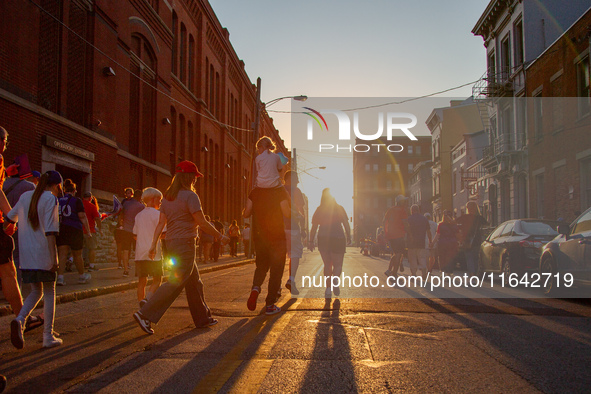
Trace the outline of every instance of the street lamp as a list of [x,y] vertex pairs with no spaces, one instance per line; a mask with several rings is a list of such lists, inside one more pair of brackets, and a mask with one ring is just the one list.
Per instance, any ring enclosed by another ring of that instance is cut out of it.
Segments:
[[265,108],[267,108],[284,99],[288,99],[289,98],[293,99],[297,101],[306,101],[308,97],[305,95],[300,95],[298,96],[286,96],[274,99],[266,103],[265,104]]

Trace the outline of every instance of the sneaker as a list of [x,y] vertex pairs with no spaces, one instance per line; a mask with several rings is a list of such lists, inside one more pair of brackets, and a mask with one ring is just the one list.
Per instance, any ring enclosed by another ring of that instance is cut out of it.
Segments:
[[292,286],[292,282],[291,279],[288,279],[288,280],[285,285],[286,288],[291,291]]
[[275,305],[270,305],[266,307],[265,315],[271,315],[276,314],[282,311],[281,308],[280,308]]
[[339,295],[340,297],[340,289],[339,287],[335,287],[334,289],[333,287],[333,291],[334,295],[338,297]]
[[295,285],[295,284],[292,283],[291,288],[291,294],[294,295],[299,295],[299,291]]
[[400,269],[399,270],[400,272],[404,272],[404,266],[402,262],[400,265]]
[[128,271],[124,271],[123,273],[123,277],[128,277],[129,276],[129,272]]
[[53,335],[46,337],[44,335],[43,342],[43,348],[50,348],[62,345],[63,344],[63,340],[59,338],[57,338]]
[[136,321],[142,330],[148,334],[154,334],[154,330],[151,327],[151,322],[147,319],[138,311],[133,316]]
[[118,269],[123,269],[123,267],[122,263],[119,263],[118,265]]
[[392,273],[390,269],[387,270],[383,273],[388,277],[392,276]]
[[58,275],[56,283],[57,286],[65,286],[66,284],[63,275]]
[[145,298],[139,302],[139,305],[140,309],[147,303],[147,299]]
[[19,349],[23,349],[24,345],[24,338],[23,334],[24,328],[23,322],[22,322],[17,318],[11,321],[11,342],[15,348]]
[[85,273],[79,276],[78,284],[86,284],[91,279],[91,275],[89,273]]
[[89,264],[88,269],[87,267],[88,272],[94,271],[98,271],[98,269],[95,264]]
[[252,311],[256,310],[257,299],[260,292],[260,288],[255,286],[252,290],[247,302],[247,308]]
[[219,321],[217,319],[211,318],[210,318],[209,322],[206,324],[199,326],[195,327],[198,328],[205,328],[213,326],[217,324],[218,324]]

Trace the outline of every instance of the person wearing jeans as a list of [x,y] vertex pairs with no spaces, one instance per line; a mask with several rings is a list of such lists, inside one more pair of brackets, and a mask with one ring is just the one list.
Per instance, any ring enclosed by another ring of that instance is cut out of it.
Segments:
[[202,177],[195,164],[189,161],[183,161],[177,165],[175,175],[169,188],[165,191],[160,210],[160,217],[149,252],[149,258],[153,260],[156,254],[157,244],[165,225],[167,226],[166,237],[167,257],[174,261],[168,282],[162,285],[133,317],[143,331],[149,334],[155,333],[150,323],[158,323],[164,314],[182,291],[186,288],[186,295],[191,315],[195,326],[199,328],[215,325],[219,322],[212,317],[204,298],[203,286],[195,260],[196,254],[196,241],[198,225],[207,233],[223,243],[228,243],[229,238],[221,234],[205,219],[199,198],[195,191],[194,185],[198,177]]

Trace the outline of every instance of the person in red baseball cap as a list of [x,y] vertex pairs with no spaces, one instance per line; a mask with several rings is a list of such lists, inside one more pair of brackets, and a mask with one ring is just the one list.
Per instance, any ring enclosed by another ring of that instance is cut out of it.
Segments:
[[220,240],[225,244],[229,242],[229,238],[221,234],[205,219],[199,197],[196,193],[194,186],[197,179],[203,176],[195,164],[189,161],[182,161],[176,167],[176,172],[171,184],[165,192],[160,211],[160,216],[149,253],[150,260],[154,258],[158,241],[165,225],[167,226],[166,236],[167,256],[174,262],[168,282],[164,283],[134,315],[134,318],[144,332],[151,334],[155,333],[150,323],[157,323],[185,287],[189,307],[194,324],[199,328],[215,325],[219,322],[211,316],[211,312],[204,299],[203,286],[195,260],[196,254],[197,225],[203,231],[213,236],[215,240]]

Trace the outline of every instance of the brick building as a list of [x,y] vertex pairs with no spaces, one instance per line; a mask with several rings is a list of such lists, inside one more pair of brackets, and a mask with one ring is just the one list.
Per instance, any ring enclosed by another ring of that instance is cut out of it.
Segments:
[[454,147],[461,142],[465,134],[477,132],[483,129],[482,121],[477,106],[471,98],[462,101],[458,100],[452,100],[449,107],[434,108],[426,122],[432,137],[431,153],[433,181],[433,220],[441,221],[444,210],[453,210],[453,190],[454,180],[452,176],[452,157],[451,152]]
[[590,74],[589,56],[591,33],[591,9],[589,9],[537,58],[526,68],[528,105],[528,135],[530,176],[529,199],[531,216],[550,219],[557,219],[561,217],[568,221],[573,220],[576,212],[582,211],[591,206],[591,140],[589,131],[591,127]]
[[564,32],[563,28],[570,25],[582,15],[589,7],[589,0],[574,0],[567,3],[561,0],[491,0],[471,31],[474,35],[482,37],[486,49],[487,69],[481,81],[474,86],[473,95],[478,106],[488,138],[488,144],[483,153],[482,167],[486,173],[480,180],[480,184],[487,182],[484,204],[489,207],[491,224],[495,225],[510,219],[534,216],[528,201],[530,200],[528,192],[532,187],[528,157],[529,149],[527,140],[526,97],[529,82],[526,76],[526,67],[547,49],[548,45],[558,38]]
[[[379,153],[376,149],[365,152],[353,152],[354,217],[355,229],[354,237],[355,241],[369,234],[375,235],[375,230],[382,225],[383,217],[387,209],[393,206],[397,194],[409,195],[408,185],[415,166],[421,162],[429,160],[431,155],[431,136],[417,136],[418,141],[411,141],[406,136],[402,137],[395,137],[388,141],[389,144],[400,144],[405,149],[397,153],[390,153],[382,148]],[[364,144],[381,143],[380,139],[373,141],[357,140],[356,144]]]
[[[0,123],[9,131],[11,144],[5,154],[8,163],[18,154],[27,153],[33,168],[42,171],[55,169],[80,185],[80,191],[90,190],[103,201],[108,201],[125,187],[141,188],[155,186],[162,190],[168,186],[175,164],[184,159],[194,161],[206,176],[197,185],[205,213],[227,221],[238,219],[249,188],[252,156],[256,137],[252,131],[257,107],[257,92],[230,43],[228,30],[222,27],[207,0],[128,0],[115,2],[103,0],[37,0],[0,2]],[[289,155],[270,118],[265,111],[261,111],[260,134],[271,135],[285,155]]]
[[465,134],[460,142],[451,150],[452,168],[452,205],[454,214],[458,217],[467,210],[464,208],[469,200],[475,201],[485,213],[489,210],[484,210],[482,195],[478,193],[479,191],[477,183],[480,174],[474,170],[474,164],[482,160],[483,148],[488,144],[488,137],[483,130],[472,133]]

